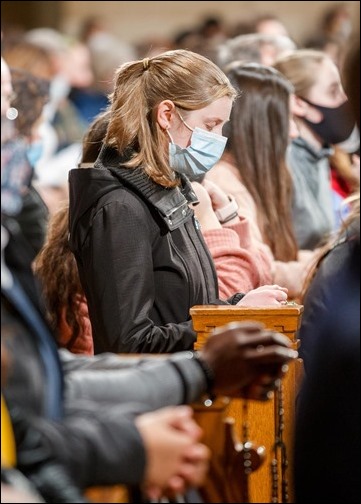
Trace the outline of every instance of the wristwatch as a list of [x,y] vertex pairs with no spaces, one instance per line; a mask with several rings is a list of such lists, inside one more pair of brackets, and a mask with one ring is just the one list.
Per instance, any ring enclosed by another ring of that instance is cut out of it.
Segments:
[[238,205],[234,197],[230,195],[228,195],[229,203],[221,208],[214,211],[220,223],[223,224],[231,220],[237,216],[238,214]]

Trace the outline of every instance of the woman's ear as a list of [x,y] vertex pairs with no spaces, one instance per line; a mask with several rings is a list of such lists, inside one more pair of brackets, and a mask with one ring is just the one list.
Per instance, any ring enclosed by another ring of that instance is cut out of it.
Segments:
[[323,119],[323,116],[321,112],[301,98],[295,95],[294,96],[292,107],[293,116],[294,115],[301,118],[305,118],[310,121],[316,124],[320,123]]
[[302,117],[306,116],[307,110],[307,103],[301,98],[293,94],[290,99],[290,111],[293,116]]
[[160,126],[163,130],[167,130],[170,129],[172,121],[173,116],[175,111],[175,107],[174,103],[170,100],[165,100],[159,103],[157,110],[157,121]]

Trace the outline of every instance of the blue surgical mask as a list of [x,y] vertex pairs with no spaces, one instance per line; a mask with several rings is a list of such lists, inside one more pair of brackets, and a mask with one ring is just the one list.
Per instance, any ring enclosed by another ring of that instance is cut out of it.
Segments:
[[43,143],[39,141],[40,142],[35,142],[31,144],[27,150],[26,154],[29,162],[33,169],[41,158],[43,153]]
[[223,153],[227,141],[226,137],[207,131],[197,127],[193,129],[181,118],[186,127],[192,131],[191,139],[191,143],[188,147],[183,148],[175,144],[169,132],[167,132],[171,140],[169,144],[169,155],[171,168],[175,171],[186,175],[193,181],[210,170],[220,159]]

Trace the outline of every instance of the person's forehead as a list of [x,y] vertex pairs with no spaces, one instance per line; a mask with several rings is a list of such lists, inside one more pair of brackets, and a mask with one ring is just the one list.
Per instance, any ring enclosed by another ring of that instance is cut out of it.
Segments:
[[338,79],[339,77],[339,72],[336,65],[332,60],[331,58],[328,58],[323,61],[323,67],[322,65],[323,71],[324,73],[331,78],[333,77]]
[[224,117],[229,115],[230,110],[232,106],[232,100],[228,97],[223,97],[216,100],[210,104],[203,108],[193,112],[197,113],[197,115],[204,117],[218,119],[224,119]]
[[315,79],[315,84],[322,85],[323,87],[327,87],[333,84],[339,83],[340,79],[339,73],[335,64],[329,59],[325,59],[320,65],[316,80]]

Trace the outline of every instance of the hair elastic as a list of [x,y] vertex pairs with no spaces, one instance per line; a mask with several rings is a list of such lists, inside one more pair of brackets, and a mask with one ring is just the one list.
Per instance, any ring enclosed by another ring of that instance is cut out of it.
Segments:
[[143,66],[144,71],[148,70],[149,68],[150,59],[149,58],[145,58],[142,60]]

